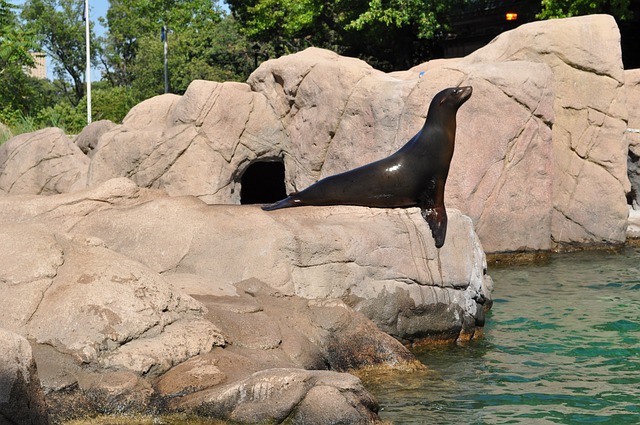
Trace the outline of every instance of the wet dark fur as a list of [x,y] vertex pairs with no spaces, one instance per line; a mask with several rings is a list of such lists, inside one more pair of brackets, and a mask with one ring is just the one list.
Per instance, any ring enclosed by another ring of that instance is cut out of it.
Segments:
[[392,208],[397,207],[421,207],[422,215],[429,225],[438,248],[442,247],[446,238],[447,218],[444,202],[444,189],[454,148],[456,127],[456,114],[458,109],[471,95],[472,87],[447,88],[437,94],[431,102],[424,126],[414,137],[395,153],[388,157],[352,170],[325,178],[305,189],[271,205],[262,206],[267,211],[290,207],[310,205],[351,205]]

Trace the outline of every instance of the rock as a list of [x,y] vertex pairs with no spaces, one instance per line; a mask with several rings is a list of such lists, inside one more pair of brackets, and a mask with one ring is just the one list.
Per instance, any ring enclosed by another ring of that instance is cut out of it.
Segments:
[[[216,295],[226,291],[221,288],[254,276],[286,295],[294,295],[309,299],[344,298],[352,308],[362,312],[385,331],[403,340],[437,337],[451,340],[472,335],[474,325],[462,332],[464,323],[474,323],[483,303],[491,289],[490,277],[486,276],[484,254],[469,219],[454,210],[449,211],[448,241],[441,250],[435,249],[429,228],[417,209],[376,209],[343,206],[298,208],[267,213],[254,206],[209,206],[194,198],[159,198],[133,207],[105,209],[72,220],[75,232],[103,241],[108,248],[149,267],[171,282],[175,273],[178,285],[184,285],[191,275],[212,283],[210,291]],[[423,318],[442,314],[441,321],[431,324]],[[388,304],[397,297],[404,299],[402,303]],[[200,285],[198,294],[205,294],[206,286]],[[440,323],[447,323],[447,330],[440,329]],[[443,304],[442,299],[452,300]]]
[[[248,83],[254,91],[262,93],[271,107],[276,110],[289,136],[284,154],[284,163],[286,171],[286,183],[288,191],[298,191],[337,171],[344,171],[380,158],[379,144],[384,143],[386,150],[394,140],[401,119],[393,113],[399,112],[404,99],[413,86],[391,78],[360,60],[340,56],[333,52],[315,48],[310,48],[296,54],[265,62],[248,78]],[[343,149],[336,151],[336,147],[345,142],[356,149],[346,158],[339,157]],[[359,117],[362,102],[366,103],[364,118],[365,123],[354,121]],[[425,100],[420,111],[409,110],[409,113],[425,113],[430,100]],[[332,164],[337,158],[338,164]],[[357,162],[350,161],[355,157]]]
[[[0,197],[0,210],[6,213],[0,216],[0,224],[18,223],[32,220],[36,215],[41,222],[54,223],[59,223],[61,229],[68,229],[84,216],[99,210],[116,206],[125,207],[144,203],[154,198],[166,196],[165,192],[151,190],[140,188],[128,179],[124,178],[113,179],[93,189],[89,192],[78,192],[59,195],[51,198],[47,197],[30,195],[23,195],[7,197]],[[98,245],[100,241],[95,241]]]
[[[319,179],[388,156],[410,139],[422,126],[430,99],[444,86],[474,85],[474,95],[459,112],[456,148],[446,192],[448,205],[459,208],[474,220],[479,235],[487,251],[550,248],[551,199],[550,124],[553,120],[551,72],[545,65],[528,63],[484,64],[464,67],[456,63],[425,64],[403,73],[384,74],[354,60],[316,49],[309,50],[268,62],[251,75],[249,82],[254,90],[264,93],[273,107],[284,114],[292,146],[284,153],[293,152],[305,161],[296,163],[292,171],[287,165],[287,186],[291,191],[300,190]],[[478,134],[493,134],[490,143],[478,138]],[[524,224],[522,210],[526,205],[528,221],[537,225]],[[297,67],[305,78],[293,77],[292,70]],[[269,90],[281,80],[285,90]],[[284,108],[291,93],[296,93],[288,108]],[[538,160],[521,161],[525,154]],[[316,129],[316,121],[324,124]],[[342,78],[349,89],[342,87]],[[425,77],[419,78],[420,72],[425,72]]]
[[166,190],[171,196],[192,195],[208,203],[240,203],[244,175],[255,162],[280,162],[284,168],[284,185],[289,192],[305,188],[321,178],[388,156],[420,130],[431,97],[444,87],[462,84],[475,86],[474,95],[458,113],[457,145],[446,190],[447,204],[472,218],[486,252],[553,250],[559,244],[623,243],[627,213],[625,195],[630,189],[626,172],[627,142],[624,136],[628,109],[624,101],[623,76],[618,30],[611,16],[590,16],[526,24],[499,36],[493,42],[463,59],[430,61],[407,71],[384,74],[362,61],[315,48],[265,62],[249,77],[247,84],[194,81],[184,96],[162,95],[135,106],[120,126],[102,136],[92,158],[86,182],[92,187],[115,177],[129,176],[139,186]]
[[[249,79],[249,85],[233,83],[194,82],[180,102],[170,104],[171,123],[164,131],[150,118],[138,118],[143,122],[153,122],[155,126],[128,128],[126,124],[100,146],[92,162],[89,183],[93,185],[112,177],[128,175],[141,186],[163,188],[173,195],[192,194],[209,203],[239,203],[241,188],[241,177],[250,165],[256,160],[281,160],[285,168],[285,184],[290,191],[301,189],[321,178],[389,155],[415,134],[422,125],[430,98],[444,86],[471,83],[477,88],[467,111],[461,110],[458,145],[447,190],[448,202],[470,215],[490,251],[526,249],[549,249],[551,245],[551,165],[549,161],[553,97],[550,70],[543,64],[522,63],[437,67],[431,67],[427,78],[418,78],[420,69],[388,75],[373,69],[363,62],[318,49],[308,50],[263,64]],[[492,109],[482,107],[497,100],[501,102],[497,107],[510,117],[511,126],[500,126]],[[479,145],[477,134],[495,134],[490,147]],[[154,139],[152,144],[141,146],[133,138]],[[524,204],[528,209],[525,221],[522,212]],[[538,160],[520,161],[524,155]]]
[[206,416],[225,417],[244,423],[260,423],[268,421],[285,422],[295,424],[320,424],[333,423],[370,424],[379,420],[377,415],[378,407],[377,402],[366,392],[359,379],[351,375],[327,371],[309,371],[282,368],[260,371],[237,383],[192,395],[188,403],[198,412]]
[[[134,372],[122,370],[114,371],[104,369],[97,372],[90,372],[78,373],[78,380],[79,394],[75,394],[75,398],[85,398],[92,408],[88,412],[101,411],[114,414],[144,412],[149,410],[149,406],[153,402],[152,398],[154,391],[151,385]],[[68,402],[69,396],[62,401]]]
[[92,157],[93,153],[99,142],[100,137],[115,127],[117,125],[109,120],[99,120],[86,126],[78,136],[74,140],[74,142],[87,156]]
[[627,109],[629,113],[628,122],[628,127],[626,135],[626,139],[629,145],[628,160],[627,159],[628,171],[628,175],[631,185],[631,192],[628,201],[634,205],[634,209],[640,209],[640,112],[637,107],[640,102],[640,68],[633,70],[625,70],[625,88],[627,99]]
[[[491,283],[486,273],[485,257],[470,220],[454,210],[449,211],[448,241],[441,250],[435,249],[429,228],[417,209],[378,209],[345,206],[311,207],[265,212],[256,206],[207,205],[192,197],[177,198],[162,196],[157,192],[136,191],[119,179],[88,191],[48,198],[21,199],[6,210],[12,214],[4,220],[32,221],[43,223],[51,231],[78,235],[71,241],[48,235],[34,223],[7,233],[9,247],[21,232],[42,240],[47,253],[37,256],[44,261],[56,252],[67,252],[62,269],[72,271],[70,282],[83,281],[112,282],[112,276],[144,286],[157,287],[163,295],[155,309],[174,298],[163,290],[165,284],[149,273],[162,273],[162,281],[193,288],[201,295],[234,294],[231,284],[255,277],[287,296],[293,295],[308,299],[342,298],[353,308],[362,312],[384,330],[402,340],[410,340],[433,337],[454,340],[472,335],[474,326],[467,328],[465,323],[474,323],[484,301],[490,299]],[[83,256],[95,261],[113,262],[112,266],[98,273],[85,266]],[[54,269],[61,261],[58,255],[37,269],[60,277],[62,270]],[[48,282],[30,274],[20,279],[46,286]],[[430,324],[425,318],[440,314],[443,321]],[[100,332],[86,336],[100,347]],[[138,204],[127,198],[128,193],[145,200]],[[106,302],[114,296],[101,293],[94,295]],[[138,318],[135,322],[144,329],[145,320]],[[67,268],[72,259],[80,265]],[[155,323],[158,318],[152,315],[147,320]],[[110,205],[102,197],[116,201]],[[26,244],[33,245],[33,241],[24,238]],[[396,297],[404,301],[390,303]],[[446,322],[447,330],[439,327]]]
[[[296,374],[301,373],[303,369],[312,370],[330,369],[334,371],[345,371],[383,365],[405,369],[420,369],[424,368],[402,344],[382,332],[369,320],[352,310],[339,300],[307,300],[294,296],[285,296],[257,279],[250,279],[233,285],[238,289],[237,297],[199,296],[195,297],[208,308],[207,318],[221,330],[229,344],[225,349],[215,349],[208,353],[189,360],[165,373],[155,384],[161,395],[168,398],[172,409],[191,410],[202,413],[213,414],[209,409],[221,409],[217,400],[216,406],[202,407],[212,392],[219,393],[232,383],[243,382],[258,372],[275,368],[296,368]],[[280,403],[278,394],[265,393],[264,398],[273,398],[272,403]],[[358,403],[353,394],[343,393],[342,398],[353,399],[356,407]],[[346,418],[346,411],[339,410],[333,413]],[[326,389],[318,389],[322,395]],[[328,389],[332,395],[336,389]]]
[[171,112],[181,97],[174,94],[163,94],[146,100],[135,106],[129,111],[123,120],[123,124],[132,129],[147,129],[155,127],[161,128],[167,125],[171,117]]
[[[190,297],[175,292],[160,276],[138,263],[103,247],[83,241],[79,242],[35,224],[1,225],[2,256],[8,256],[0,268],[0,286],[7,299],[16,299],[4,307],[0,317],[2,326],[25,335],[37,343],[50,345],[60,351],[74,356],[84,363],[93,364],[103,363],[107,367],[123,367],[140,373],[161,372],[197,354],[210,350],[213,345],[222,345],[224,341],[211,324],[197,319],[203,308]],[[39,260],[24,262],[23,251],[28,245],[30,255]]]
[[[415,67],[404,78],[416,77],[421,72],[435,81],[443,81],[454,71],[460,76],[458,81],[448,81],[452,85],[471,85],[475,88],[472,97],[459,111],[455,151],[445,192],[447,206],[459,209],[472,219],[484,249],[488,252],[545,250],[552,248],[551,223],[553,201],[552,190],[553,175],[552,164],[551,124],[553,120],[553,94],[552,73],[547,65],[528,62],[480,63],[465,66],[458,62],[448,65],[448,61],[443,64],[426,64]],[[412,94],[415,110],[420,99],[428,98],[431,94],[421,94],[419,84]],[[429,93],[438,89],[434,86]]]
[[8,425],[44,425],[49,423],[46,403],[39,379],[31,348],[28,342],[24,337],[0,328],[0,423]]
[[62,423],[83,417],[95,416],[97,412],[104,414],[141,414],[154,412],[153,406],[155,393],[154,389],[146,378],[134,372],[126,370],[111,370],[81,363],[77,359],[63,353],[48,345],[40,344],[33,344],[33,351],[37,364],[42,385],[46,392],[46,397],[50,410],[50,416],[53,423]]
[[519,61],[540,62],[548,64],[553,72],[555,90],[553,137],[553,209],[551,238],[559,244],[588,243],[624,243],[627,214],[626,193],[630,190],[626,171],[627,151],[625,136],[627,113],[619,31],[613,17],[605,15],[591,15],[581,17],[545,21],[526,24],[500,35],[489,44],[466,57],[461,63],[477,63]]
[[[337,299],[311,300],[282,294],[258,279],[253,278],[235,284],[238,294],[234,297],[195,296],[208,308],[207,318],[219,328],[233,345],[237,354],[245,354],[253,350],[269,350],[282,359],[283,363],[306,369],[323,369],[328,367],[332,370],[345,371],[383,364],[393,366],[414,366],[414,357],[403,345],[380,330],[361,314],[354,312],[343,302]],[[256,335],[255,329],[261,329]]]
[[39,194],[46,195],[64,193],[85,188],[89,159],[71,141],[62,130],[54,128],[48,128],[36,132],[19,135],[0,145],[0,193],[13,194]]
[[[357,423],[377,418],[370,397],[351,376],[335,372],[382,366],[407,369],[423,367],[399,341],[379,330],[376,320],[406,342],[425,338],[454,340],[471,338],[490,304],[491,279],[484,275],[484,258],[470,221],[451,209],[449,250],[435,251],[428,227],[417,210],[381,210],[353,207],[302,208],[285,213],[270,214],[255,206],[210,206],[194,197],[169,197],[161,191],[140,188],[122,177],[88,190],[51,196],[17,195],[0,197],[0,255],[7,260],[0,263],[0,290],[3,294],[0,325],[31,339],[54,422],[66,421],[95,412],[157,413],[156,407],[197,412],[222,411],[229,419],[290,417],[293,423],[322,423],[333,418]],[[227,397],[229,388],[251,388],[256,381],[252,374],[264,373],[258,380],[268,386],[274,369],[286,369],[288,378],[305,384],[285,398],[279,390],[266,393],[256,402]],[[340,408],[329,412],[316,407],[319,402]],[[332,369],[332,373],[318,374],[304,369]],[[385,308],[370,320],[363,313],[375,313],[380,305]],[[437,317],[445,323],[430,323],[424,317]],[[443,298],[452,299],[451,309],[442,304]]]
[[640,239],[640,210],[633,209],[632,207],[629,207],[629,214],[627,232],[627,238],[634,239]]
[[[128,176],[140,186],[162,188],[172,195],[196,195],[208,203],[240,203],[239,176],[249,163],[259,157],[278,157],[283,149],[284,129],[278,122],[278,118],[260,93],[251,92],[247,84],[194,81],[182,97],[171,98],[172,102],[165,105],[172,108],[161,113],[143,103],[132,110],[119,131],[108,134],[99,147],[92,162],[89,177],[89,185],[96,185],[114,177]],[[150,116],[167,114],[162,120]],[[157,97],[147,102],[157,102]]]

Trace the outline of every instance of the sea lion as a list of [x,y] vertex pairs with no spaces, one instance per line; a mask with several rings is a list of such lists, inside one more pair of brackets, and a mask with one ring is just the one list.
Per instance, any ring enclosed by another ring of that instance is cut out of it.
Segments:
[[444,189],[454,149],[456,126],[456,114],[460,106],[468,100],[472,93],[472,86],[448,88],[438,93],[431,101],[425,123],[421,130],[399,150],[388,157],[346,172],[325,178],[303,190],[273,204],[262,206],[265,211],[298,206],[355,205],[359,206],[393,208],[398,207],[420,207],[424,218],[429,225],[437,248],[442,247],[446,238],[447,218],[444,202]]

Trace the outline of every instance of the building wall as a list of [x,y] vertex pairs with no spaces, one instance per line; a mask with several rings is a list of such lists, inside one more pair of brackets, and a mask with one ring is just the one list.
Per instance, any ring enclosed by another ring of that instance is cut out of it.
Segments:
[[31,76],[40,79],[47,79],[46,62],[46,54],[41,52],[31,52],[34,61],[36,66],[33,68],[29,68],[26,72]]

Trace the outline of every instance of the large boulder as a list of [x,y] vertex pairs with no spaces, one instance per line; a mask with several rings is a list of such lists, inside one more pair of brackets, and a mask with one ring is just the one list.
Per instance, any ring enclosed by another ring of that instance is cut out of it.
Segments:
[[[288,296],[253,278],[235,284],[236,295],[210,295],[219,292],[219,288],[198,287],[199,295],[192,295],[208,308],[207,316],[228,338],[230,344],[224,348],[215,348],[206,354],[195,357],[164,374],[155,385],[161,395],[168,398],[170,409],[188,410],[207,415],[222,416],[245,421],[263,421],[271,415],[279,419],[304,415],[305,421],[294,419],[293,423],[325,423],[321,412],[331,405],[331,413],[349,424],[354,415],[364,417],[353,423],[368,423],[377,411],[377,406],[354,377],[340,372],[381,365],[414,369],[424,368],[402,344],[377,329],[373,323],[338,300],[308,300],[294,296]],[[316,382],[316,377],[330,377],[330,382]],[[241,392],[248,392],[252,396],[236,398]],[[297,383],[302,375],[305,382],[300,388]],[[333,372],[313,372],[330,368]],[[305,399],[304,408],[299,405]],[[310,390],[313,397],[307,398]]]
[[71,237],[48,229],[44,224],[22,223],[0,225],[0,251],[5,259],[0,266],[0,285],[4,299],[0,317],[2,327],[21,334],[40,344],[45,344],[89,364],[100,364],[106,367],[122,367],[141,373],[162,372],[194,355],[208,351],[215,345],[224,345],[224,339],[211,323],[202,319],[203,307],[191,297],[176,291],[159,275],[138,263],[106,248],[100,242],[93,239]]
[[24,337],[4,329],[0,328],[0,423],[4,425],[45,425],[50,424],[44,395],[38,377],[37,370],[30,344]]
[[109,120],[99,120],[88,125],[78,134],[74,140],[74,142],[87,156],[92,157],[93,153],[99,142],[100,137],[114,128],[117,125]]
[[[164,189],[171,195],[193,195],[208,203],[239,204],[246,174],[255,162],[274,161],[283,164],[284,176],[279,183],[289,192],[302,189],[322,178],[388,156],[421,129],[431,97],[444,87],[465,84],[475,86],[474,94],[458,113],[457,145],[446,190],[446,203],[471,217],[487,252],[553,249],[560,244],[622,243],[624,239],[627,213],[625,195],[630,189],[626,171],[627,143],[625,135],[628,105],[624,102],[623,75],[618,29],[610,15],[591,16],[526,24],[499,36],[489,45],[462,59],[430,61],[407,71],[386,74],[370,67],[365,62],[316,48],[265,62],[249,77],[247,84],[193,81],[184,96],[162,95],[135,106],[122,123],[99,136],[84,183],[93,186],[124,175],[143,187]],[[55,191],[41,189],[42,184],[17,184],[20,173],[6,171],[24,166],[6,163],[0,163],[0,191],[15,193],[51,193],[82,188],[83,174],[71,179],[78,184],[56,185]]]
[[465,58],[463,63],[476,63],[520,61],[540,62],[549,65],[553,73],[554,100],[553,143],[552,167],[553,179],[553,209],[551,238],[559,244],[584,243],[624,243],[627,214],[626,194],[630,189],[626,168],[628,147],[625,135],[628,110],[625,100],[625,80],[622,63],[619,31],[614,19],[607,15],[586,16],[525,24],[512,31],[501,34],[488,45]]
[[364,388],[359,379],[353,376],[329,371],[312,371],[282,368],[258,372],[239,382],[202,392],[190,397],[187,406],[191,405],[196,412],[212,417],[226,417],[242,423],[272,423],[315,424],[319,425],[334,423],[364,425],[379,422],[376,412],[378,408],[377,402]]
[[94,154],[89,172],[88,183],[92,186],[115,177],[127,176],[141,186],[165,189],[170,195],[194,195],[209,203],[240,203],[239,177],[248,164],[257,158],[280,157],[283,146],[284,130],[262,94],[251,91],[248,85],[239,83],[220,83],[205,81],[193,81],[184,96],[165,95],[146,100],[131,110],[120,128],[103,136]]
[[48,128],[42,130],[17,136],[0,145],[0,193],[11,194],[39,194],[46,195],[64,193],[84,188],[86,184],[87,172],[90,160],[70,139],[61,129],[53,128]]
[[[55,422],[94,412],[154,412],[154,406],[205,413],[222,412],[230,418],[291,418],[292,423],[321,423],[336,412],[357,422],[375,419],[377,408],[355,378],[338,372],[380,365],[405,368],[423,367],[398,340],[468,340],[484,324],[484,311],[490,307],[491,279],[485,275],[485,258],[469,219],[450,209],[448,243],[437,251],[428,226],[417,209],[380,210],[361,207],[315,207],[269,213],[256,206],[209,205],[194,197],[169,197],[162,191],[142,188],[122,177],[87,190],[51,196],[12,195],[0,197],[0,256],[1,326],[30,339]],[[301,380],[306,384],[290,394],[276,389],[253,399],[227,397],[234,391]],[[337,408],[331,413],[317,407],[320,402]],[[332,373],[305,372],[330,368]],[[285,403],[274,411],[264,408]]]
[[[458,145],[447,190],[447,200],[473,219],[488,251],[529,249],[538,250],[551,248],[551,164],[549,160],[553,99],[551,71],[543,64],[521,63],[457,65],[453,62],[430,65],[425,77],[419,78],[421,68],[389,75],[373,69],[364,62],[319,49],[308,49],[300,53],[266,62],[250,78],[248,84],[195,81],[182,98],[161,96],[144,102],[133,109],[121,127],[103,136],[94,154],[89,173],[89,186],[117,176],[128,176],[141,186],[162,188],[172,195],[191,194],[208,203],[239,203],[244,172],[256,161],[282,161],[285,169],[285,183],[289,191],[299,190],[322,178],[387,156],[411,138],[422,127],[430,100],[443,87],[469,83],[475,87],[474,95],[459,113]],[[492,134],[491,142],[478,138],[482,134]]]
[[634,209],[640,209],[640,110],[637,105],[640,105],[640,69],[625,70],[625,88],[627,100],[627,109],[629,113],[628,120],[628,127],[626,137],[629,146],[628,157],[628,175],[631,185],[632,190],[630,195],[628,201],[633,204]]
[[[72,281],[109,279],[113,275],[125,277],[127,269],[136,270],[134,265],[113,266],[97,275],[93,272],[60,257],[61,253],[91,256],[94,252],[101,257],[115,252],[125,257],[118,263],[131,259],[162,275],[164,280],[179,286],[195,276],[197,285],[229,285],[252,277],[262,280],[282,293],[310,299],[341,298],[371,319],[384,330],[402,340],[431,338],[452,340],[471,337],[478,323],[482,322],[484,301],[490,299],[491,283],[486,273],[485,257],[470,220],[455,210],[450,210],[447,241],[442,249],[435,248],[429,227],[417,209],[378,209],[344,206],[303,208],[266,212],[256,206],[208,205],[194,197],[168,197],[142,191],[125,178],[108,182],[92,191],[61,195],[53,199],[21,197],[19,204],[0,198],[0,205],[9,212],[0,222],[25,222],[23,228],[5,231],[7,249],[15,250],[14,259],[29,246],[37,246],[35,237],[47,250],[32,259],[39,274],[8,262],[11,273],[28,273],[18,280],[49,287],[48,277],[61,275],[57,265],[73,272]],[[50,232],[79,234],[83,239],[68,242],[35,226],[34,220]],[[144,269],[135,272],[137,285],[147,284]],[[38,316],[28,309],[16,307],[26,317],[31,317],[31,327]],[[10,307],[3,313],[8,317],[19,317]],[[21,233],[33,236],[14,243]],[[140,318],[135,320],[141,327],[146,322]],[[99,334],[89,339],[98,344]],[[123,203],[122,207],[113,204],[115,199]],[[111,203],[102,202],[100,197],[109,198]],[[152,322],[164,321],[150,315]],[[105,304],[112,297],[104,293]],[[89,246],[75,249],[77,243]],[[144,309],[150,314],[158,308]],[[143,202],[132,202],[138,196]],[[60,244],[73,244],[66,248]]]
[[74,231],[101,239],[111,249],[146,265],[171,280],[174,275],[179,279],[189,274],[203,277],[212,282],[230,284],[252,277],[258,278],[284,294],[310,298],[344,298],[357,310],[362,311],[384,330],[401,339],[413,340],[428,337],[448,339],[467,338],[472,335],[483,304],[490,291],[483,252],[470,220],[454,210],[450,210],[447,242],[441,250],[436,249],[427,224],[417,209],[374,209],[358,207],[310,207],[266,213],[256,206],[207,205],[194,198],[160,198],[131,208],[102,210],[84,217],[74,224]]

